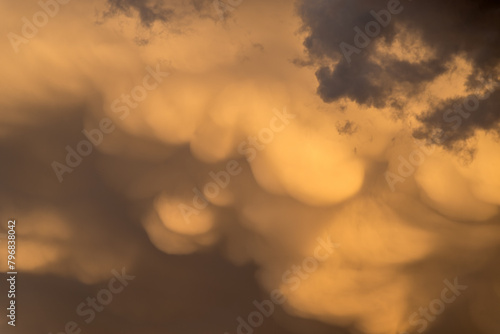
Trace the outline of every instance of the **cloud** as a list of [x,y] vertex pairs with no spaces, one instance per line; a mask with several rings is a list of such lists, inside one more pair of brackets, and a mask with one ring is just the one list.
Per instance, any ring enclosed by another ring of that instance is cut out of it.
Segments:
[[[475,81],[496,65],[493,30],[493,2],[410,2],[377,39],[347,62],[338,46],[341,41],[352,43],[356,24],[364,28],[372,10],[387,8],[387,2],[308,1],[295,4],[289,1],[243,1],[224,21],[213,20],[209,2],[186,3],[153,1],[97,1],[69,3],[16,55],[5,38],[5,52],[0,55],[2,71],[0,109],[0,203],[1,211],[20,220],[20,272],[29,281],[19,300],[33,310],[43,308],[47,312],[23,322],[23,333],[57,330],[74,316],[74,307],[108,281],[111,270],[125,266],[138,279],[87,329],[91,332],[158,333],[167,331],[220,333],[235,328],[237,317],[252,312],[252,301],[281,286],[289,299],[261,329],[263,333],[338,333],[390,334],[412,328],[407,317],[439,296],[443,280],[458,277],[469,286],[468,293],[434,322],[428,333],[497,333],[500,326],[495,311],[500,309],[498,280],[500,180],[498,174],[500,144],[492,134],[474,129],[490,129],[496,118],[497,93],[482,101],[477,113],[464,120],[456,139],[468,137],[476,144],[473,158],[464,163],[460,152],[436,147],[392,193],[386,182],[385,171],[398,171],[402,157],[409,157],[416,148],[414,133],[422,127],[423,134],[439,126],[439,114],[480,86]],[[65,162],[67,145],[72,146],[85,139],[82,130],[95,129],[103,118],[111,118],[117,128],[60,184],[50,164],[54,161]],[[328,235],[342,246],[292,292],[282,277],[293,265],[313,255],[317,238]],[[24,2],[0,6],[6,15],[0,26],[4,32],[21,30],[23,16],[38,10],[37,5]],[[144,81],[148,66],[172,73],[142,100],[126,100]],[[234,159],[243,168],[217,196],[208,196],[205,186]],[[193,205],[193,197],[204,198],[206,206],[187,226],[178,204]],[[283,130],[270,134],[264,129],[281,126],[272,120],[285,109],[294,116]],[[113,14],[96,24],[96,18],[111,7]],[[126,108],[130,116],[122,118],[118,108]],[[143,33],[149,43],[136,43]],[[52,300],[46,292],[58,289]]]
[[138,12],[142,24],[149,28],[156,21],[167,23],[175,14],[175,10],[173,7],[169,8],[165,6],[165,1],[149,0],[150,1],[133,0],[109,0],[110,8],[106,15],[112,15],[118,12],[122,12],[126,14],[130,14],[130,10],[132,9]]
[[[499,49],[499,23],[495,16],[499,9],[498,3],[494,1],[353,1],[337,0],[333,1],[301,1],[297,7],[303,22],[303,28],[308,34],[304,44],[318,68],[316,75],[319,82],[318,92],[324,101],[331,102],[344,98],[348,98],[362,104],[381,106],[388,104],[397,92],[395,88],[403,84],[408,84],[410,93],[420,89],[445,71],[448,64],[458,55],[465,57],[472,65],[477,73],[489,73],[498,65]],[[408,46],[402,50],[392,50],[408,55],[416,52],[415,47],[430,49],[433,54],[419,61],[398,59],[392,54],[381,56],[380,48],[394,47],[406,34],[410,34],[413,40],[417,39],[421,40],[421,45]],[[346,57],[340,46],[343,42],[355,47],[356,26],[371,42],[365,43],[363,39],[359,39],[360,44],[367,44],[354,53],[346,52],[350,56]],[[365,28],[370,21],[376,21],[377,16],[387,23],[385,27],[378,25],[381,32],[373,38],[366,34]],[[391,14],[389,20],[385,19],[391,4],[401,4],[395,6],[397,14]]]

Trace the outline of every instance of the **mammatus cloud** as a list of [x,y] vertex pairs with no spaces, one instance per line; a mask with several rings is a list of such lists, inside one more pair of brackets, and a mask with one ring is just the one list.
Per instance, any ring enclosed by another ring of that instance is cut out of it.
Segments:
[[[439,120],[432,114],[447,111],[448,105],[465,101],[473,90],[481,99],[492,90],[497,56],[495,25],[493,2],[402,2],[403,10],[393,16],[389,25],[348,63],[339,47],[340,42],[353,43],[355,26],[364,27],[373,17],[370,12],[390,8],[387,2],[308,1],[295,4],[288,1],[244,1],[222,22],[202,1],[181,6],[175,2],[97,1],[69,3],[18,52],[3,52],[0,109],[0,149],[7,162],[0,165],[2,209],[22,222],[18,231],[24,242],[19,270],[41,287],[50,286],[49,278],[59,283],[64,295],[76,288],[79,295],[64,301],[72,312],[50,322],[38,318],[26,333],[42,328],[48,332],[66,324],[85,295],[96,295],[99,285],[109,282],[111,269],[126,267],[137,279],[94,323],[97,334],[115,329],[127,333],[176,331],[182,333],[235,331],[237,319],[253,312],[253,301],[279,289],[287,301],[259,331],[284,333],[337,332],[387,334],[421,329],[422,311],[440,297],[446,280],[469,287],[424,329],[429,333],[499,333],[498,312],[500,308],[499,259],[500,146],[484,117],[496,121],[497,94],[495,90],[457,129],[474,144],[474,159],[464,159],[464,151],[447,150],[437,143],[415,144],[414,133],[419,130],[423,139]],[[67,163],[67,146],[76,147],[104,119],[111,119],[114,127],[82,162],[60,180],[52,162]],[[23,2],[0,6],[7,18],[0,25],[5,32],[22,30],[21,16],[41,10],[37,5]],[[292,268],[314,255],[318,239],[327,237],[340,246],[311,272]],[[139,90],[152,67],[167,75],[143,98]],[[192,206],[195,210],[187,223],[180,205]],[[142,28],[148,30],[148,44],[136,42]],[[285,111],[290,117],[279,123],[275,115]],[[457,124],[445,121],[444,132]],[[114,15],[98,15],[111,7]],[[222,170],[232,177],[226,185]],[[4,40],[6,50],[13,50],[9,40]],[[144,307],[153,300],[158,308]],[[254,273],[263,296],[253,282]]]

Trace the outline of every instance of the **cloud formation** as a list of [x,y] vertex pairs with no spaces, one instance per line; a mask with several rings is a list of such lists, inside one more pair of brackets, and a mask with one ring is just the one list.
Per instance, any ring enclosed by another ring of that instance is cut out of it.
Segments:
[[[304,24],[303,28],[308,34],[304,44],[317,67],[316,75],[319,82],[318,92],[324,101],[331,102],[347,98],[362,104],[380,107],[394,103],[395,95],[400,95],[400,87],[404,86],[405,94],[416,94],[432,81],[445,73],[457,56],[467,60],[473,69],[469,79],[472,86],[479,76],[498,78],[498,68],[500,56],[499,39],[500,24],[497,18],[500,8],[497,1],[353,1],[331,1],[304,1],[297,5]],[[461,129],[458,137],[467,138],[477,129],[488,129],[497,130],[500,114],[486,105]],[[434,128],[436,118],[440,118],[441,108],[428,110],[428,117],[422,118],[424,127]]]
[[[109,280],[111,271],[124,266],[137,278],[88,330],[93,332],[150,333],[222,333],[236,329],[236,318],[253,312],[253,300],[265,298],[279,288],[288,300],[259,331],[263,333],[337,333],[390,334],[416,329],[409,317],[440,296],[444,280],[458,278],[470,288],[425,330],[429,333],[498,333],[500,326],[497,315],[500,308],[499,259],[500,143],[490,131],[497,125],[498,92],[492,89],[497,67],[498,22],[493,18],[498,5],[492,1],[408,2],[376,38],[348,63],[338,44],[354,42],[354,29],[374,19],[370,12],[388,8],[388,1],[243,1],[225,20],[219,21],[209,2],[99,1],[70,2],[16,54],[6,38],[1,56],[0,151],[6,162],[0,165],[1,211],[20,220],[19,269],[29,283],[21,298],[30,310],[44,308],[48,314],[22,322],[23,334],[42,330],[55,332],[74,315],[74,307]],[[65,164],[67,148],[87,139],[82,131],[96,129],[104,118],[113,120],[115,129],[60,183],[52,167],[53,160]],[[341,246],[313,272],[290,271],[293,266],[314,255],[317,239],[328,237]],[[22,17],[41,9],[24,1],[0,6],[6,17],[0,24],[3,32],[22,30]],[[453,132],[458,121],[440,123],[449,106],[465,101],[472,92],[483,98],[479,107]],[[149,67],[171,73],[143,98],[139,93]],[[233,160],[242,170],[213,196],[214,175],[226,170]],[[438,128],[449,134],[449,143],[470,140],[453,151],[440,142],[415,143],[415,137],[428,140]],[[202,205],[187,223],[179,205],[196,205]],[[57,303],[44,306],[49,297],[44,291],[57,288]],[[282,130],[275,118],[286,110],[291,116]],[[393,172],[394,191],[388,186],[387,171]]]

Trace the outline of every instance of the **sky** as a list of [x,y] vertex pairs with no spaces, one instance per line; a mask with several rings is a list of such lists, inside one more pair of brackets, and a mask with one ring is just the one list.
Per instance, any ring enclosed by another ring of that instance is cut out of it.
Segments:
[[[0,301],[2,312],[0,333],[241,334],[500,334],[500,111],[500,3],[492,0],[223,0],[54,0],[1,2],[0,72]],[[8,266],[13,230],[15,234],[15,285]],[[15,319],[8,308],[15,301]]]

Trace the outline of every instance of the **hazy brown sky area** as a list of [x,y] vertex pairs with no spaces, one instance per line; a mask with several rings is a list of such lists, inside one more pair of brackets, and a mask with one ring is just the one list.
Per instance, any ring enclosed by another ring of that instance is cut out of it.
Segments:
[[[0,278],[0,334],[199,334],[500,334],[500,2],[491,0],[143,0],[0,0]],[[8,324],[8,224],[9,219],[16,219],[16,327]]]

